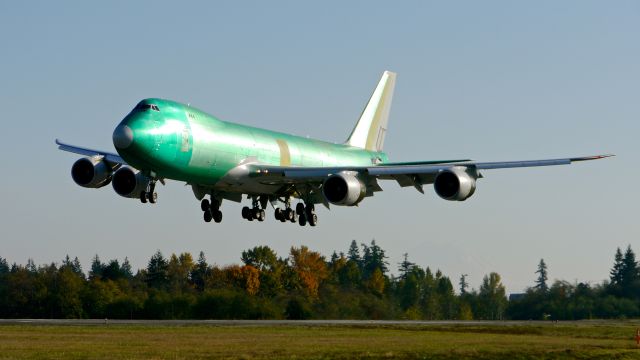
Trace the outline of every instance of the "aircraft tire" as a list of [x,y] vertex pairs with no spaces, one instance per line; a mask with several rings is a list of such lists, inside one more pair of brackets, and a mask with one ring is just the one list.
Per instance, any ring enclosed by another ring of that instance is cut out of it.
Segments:
[[202,211],[206,211],[210,209],[210,203],[208,199],[203,199],[201,202],[201,209]]
[[211,222],[212,218],[212,215],[210,211],[205,211],[203,217],[204,217],[204,221],[208,223]]
[[155,204],[156,202],[157,204],[157,193],[155,192],[151,193],[151,192],[148,193],[149,203]]
[[222,220],[222,212],[220,210],[216,210],[213,214],[213,219],[216,223],[220,223]]
[[300,226],[305,226],[307,223],[307,219],[303,212],[299,217],[298,222]]
[[312,226],[316,226],[317,224],[317,215],[315,214],[311,214],[311,215],[308,220],[309,220],[309,225]]
[[242,208],[242,218],[249,220],[251,220],[251,210],[247,207],[246,206]]
[[143,203],[147,203],[147,201],[146,192],[142,191],[140,194],[139,198],[142,204]]

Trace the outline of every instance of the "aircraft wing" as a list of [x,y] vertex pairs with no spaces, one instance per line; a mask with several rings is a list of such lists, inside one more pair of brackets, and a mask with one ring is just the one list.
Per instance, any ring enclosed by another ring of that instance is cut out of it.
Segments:
[[250,167],[250,176],[262,182],[270,184],[293,184],[307,182],[320,182],[333,174],[345,171],[350,171],[378,179],[394,179],[402,186],[415,186],[420,192],[422,184],[431,184],[439,172],[456,167],[474,171],[481,170],[510,168],[567,165],[575,162],[593,160],[609,157],[615,155],[597,155],[595,156],[521,161],[491,162],[456,161],[448,162],[424,162],[402,163],[392,163],[369,166],[306,167],[290,167],[261,165],[255,164]]
[[127,163],[118,155],[113,153],[97,150],[87,148],[79,147],[64,143],[56,139],[55,141],[59,149],[65,151],[86,156],[93,157],[102,157],[106,161],[115,165],[123,165]]

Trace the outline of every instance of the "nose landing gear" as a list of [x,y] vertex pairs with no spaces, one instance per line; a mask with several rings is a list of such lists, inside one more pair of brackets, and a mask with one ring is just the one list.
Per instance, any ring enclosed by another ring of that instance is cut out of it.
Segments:
[[141,192],[139,196],[141,203],[145,203],[149,202],[149,203],[153,204],[157,203],[157,194],[155,191],[156,180],[154,179],[149,182],[149,184],[146,190]]

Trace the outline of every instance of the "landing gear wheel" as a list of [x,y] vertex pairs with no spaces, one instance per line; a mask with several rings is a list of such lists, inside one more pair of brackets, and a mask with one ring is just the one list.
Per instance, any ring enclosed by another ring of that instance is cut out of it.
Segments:
[[149,194],[148,192],[148,197],[149,203],[155,204],[156,202],[157,204],[157,193],[155,192],[150,192]]
[[265,220],[266,214],[265,216],[265,211],[263,209],[259,209],[257,213],[257,219],[261,222],[263,222]]
[[209,221],[210,223],[212,219],[212,215],[210,210],[206,210],[208,211],[204,211],[204,221],[208,223]]
[[[220,223],[222,220],[222,212],[219,210],[217,210],[213,212],[212,216],[213,220],[217,223]],[[211,211],[206,211],[205,214],[210,212]]]
[[305,207],[303,203],[298,203],[295,210],[297,214],[304,214],[305,210]]
[[211,208],[210,203],[208,199],[203,199],[201,202],[201,209],[202,211],[206,211],[210,209]]
[[242,216],[243,218],[248,220],[252,220],[252,217],[251,210],[247,207],[246,206],[242,208]]
[[293,223],[299,222],[298,221],[298,216],[295,211],[292,211],[293,215],[291,219],[289,220]]
[[293,220],[294,216],[294,212],[291,208],[287,208],[285,211],[285,220],[289,220],[289,221]]
[[144,192],[144,191],[140,193],[139,198],[142,204],[143,203],[147,203],[147,199],[146,192]]
[[283,213],[281,209],[280,208],[276,208],[274,212],[274,217],[275,215],[276,220],[281,220],[283,217]]
[[315,209],[313,204],[309,204],[311,205],[307,205],[305,209],[305,213],[308,219],[310,219],[312,216],[312,214],[315,214]]
[[298,222],[300,226],[305,226],[307,223],[307,219],[303,212],[299,217]]
[[317,215],[314,213],[313,212],[309,218],[308,217],[309,225],[312,226],[316,226],[317,224]]

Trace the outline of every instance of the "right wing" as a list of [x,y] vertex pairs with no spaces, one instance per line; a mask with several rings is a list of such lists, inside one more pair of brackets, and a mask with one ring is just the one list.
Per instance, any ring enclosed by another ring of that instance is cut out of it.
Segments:
[[593,160],[609,157],[615,155],[598,155],[596,156],[520,161],[492,162],[474,162],[465,160],[461,161],[441,162],[390,163],[371,166],[351,166],[317,167],[274,166],[254,164],[250,166],[250,176],[266,184],[296,184],[308,182],[315,183],[321,182],[331,175],[345,171],[352,171],[364,176],[372,177],[376,179],[394,179],[402,186],[414,186],[418,188],[424,184],[431,184],[438,173],[454,168],[463,168],[471,171],[508,168],[531,167],[565,165],[575,162]]

